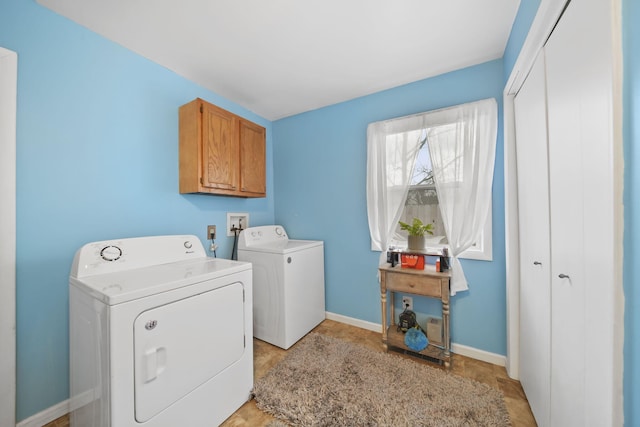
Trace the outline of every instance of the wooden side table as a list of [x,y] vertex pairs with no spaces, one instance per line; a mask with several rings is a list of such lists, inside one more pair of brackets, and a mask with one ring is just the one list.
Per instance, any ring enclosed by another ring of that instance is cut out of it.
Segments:
[[[389,347],[393,347],[424,355],[442,361],[445,367],[449,369],[451,360],[450,345],[450,272],[436,272],[434,266],[425,265],[425,270],[418,270],[387,265],[379,267],[380,276],[382,323],[382,339],[384,347],[388,351]],[[442,304],[443,342],[441,347],[430,343],[426,348],[419,352],[412,351],[404,344],[404,333],[398,331],[395,322],[394,292],[417,295],[440,299]],[[390,313],[390,319],[387,318],[387,291],[389,291]]]

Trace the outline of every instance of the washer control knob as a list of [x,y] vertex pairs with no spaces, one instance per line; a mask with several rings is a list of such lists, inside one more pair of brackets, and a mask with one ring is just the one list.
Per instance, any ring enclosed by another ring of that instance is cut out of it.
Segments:
[[276,235],[281,236],[283,235],[283,229],[280,227],[276,227],[275,230]]
[[157,325],[158,324],[157,320],[149,320],[145,325],[145,329],[149,330],[153,330]]
[[192,247],[192,243],[189,241],[185,241],[184,243],[184,247],[187,249],[191,249]]
[[112,245],[111,245],[103,247],[100,252],[100,256],[106,261],[112,262],[118,260],[122,255],[122,251],[119,247]]

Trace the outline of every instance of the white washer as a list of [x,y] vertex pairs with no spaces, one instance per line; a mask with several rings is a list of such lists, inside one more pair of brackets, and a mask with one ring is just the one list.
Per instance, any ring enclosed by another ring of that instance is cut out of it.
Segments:
[[189,235],[135,238],[89,243],[76,252],[70,276],[70,350],[71,426],[127,427],[208,426],[218,425],[249,399],[253,382],[252,310],[252,271],[249,263],[207,257],[198,237]]
[[253,306],[254,337],[283,348],[287,349],[325,319],[324,245],[322,241],[302,240],[290,240],[284,228],[278,225],[247,228],[239,235],[238,252],[238,260],[252,262],[253,268],[254,297]]

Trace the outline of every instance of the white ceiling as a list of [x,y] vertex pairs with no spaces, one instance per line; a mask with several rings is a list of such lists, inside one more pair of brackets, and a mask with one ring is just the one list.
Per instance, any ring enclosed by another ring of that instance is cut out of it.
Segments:
[[41,4],[271,121],[502,57],[520,0],[107,0],[36,0]]

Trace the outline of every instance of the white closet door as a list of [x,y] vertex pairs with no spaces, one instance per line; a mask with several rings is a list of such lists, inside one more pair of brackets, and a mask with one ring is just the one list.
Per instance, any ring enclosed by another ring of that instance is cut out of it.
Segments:
[[520,246],[520,297],[522,302],[520,308],[520,380],[539,427],[550,426],[551,372],[551,348],[550,242],[547,131],[546,85],[544,53],[540,52],[530,73],[514,101],[516,124],[516,147],[519,201],[518,199]]
[[549,146],[552,276],[552,326],[551,419],[554,426],[612,426],[613,374],[613,240],[612,93],[611,3],[607,1],[572,1],[546,45]]

